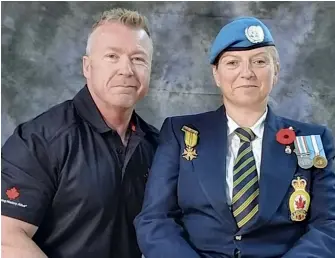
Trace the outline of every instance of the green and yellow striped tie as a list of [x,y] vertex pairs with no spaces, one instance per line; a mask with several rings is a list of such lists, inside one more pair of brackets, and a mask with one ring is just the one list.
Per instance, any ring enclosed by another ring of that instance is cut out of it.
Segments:
[[241,228],[251,222],[253,218],[257,215],[258,211],[258,204],[259,188],[257,171],[254,156],[252,150],[251,141],[255,139],[255,135],[250,128],[237,128],[235,131],[236,135],[240,138],[240,146],[236,160],[234,161],[233,178],[233,189],[232,210],[238,227]]

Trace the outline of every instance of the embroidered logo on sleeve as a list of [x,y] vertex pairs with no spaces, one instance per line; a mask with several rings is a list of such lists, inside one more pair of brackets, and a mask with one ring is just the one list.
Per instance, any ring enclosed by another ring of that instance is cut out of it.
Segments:
[[16,206],[19,206],[25,208],[28,206],[19,202],[15,202],[14,200],[16,200],[20,195],[19,190],[15,187],[13,187],[7,190],[6,189],[6,194],[9,200],[1,199],[1,202],[9,204]]
[[6,191],[6,193],[7,197],[11,200],[14,200],[19,197],[20,194],[19,194],[18,190],[14,187]]

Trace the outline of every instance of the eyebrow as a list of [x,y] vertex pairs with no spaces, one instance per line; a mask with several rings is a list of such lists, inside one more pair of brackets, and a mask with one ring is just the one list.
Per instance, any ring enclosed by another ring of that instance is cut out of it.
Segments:
[[[221,59],[229,57],[240,58],[242,57],[237,55],[231,54],[226,54],[228,55],[223,55],[221,58]],[[266,55],[269,53],[265,51],[263,52],[261,52],[256,54],[252,56],[251,57],[251,58],[254,57],[265,54]]]
[[[110,50],[121,53],[122,51],[123,53],[123,49],[118,47],[108,47],[107,50]],[[134,54],[142,54],[148,56],[148,55],[145,51],[141,50],[137,49],[139,50],[135,50],[131,52],[132,56]]]
[[253,57],[264,54],[265,54],[267,57],[269,53],[265,51],[266,52],[261,52],[256,54],[251,57]]

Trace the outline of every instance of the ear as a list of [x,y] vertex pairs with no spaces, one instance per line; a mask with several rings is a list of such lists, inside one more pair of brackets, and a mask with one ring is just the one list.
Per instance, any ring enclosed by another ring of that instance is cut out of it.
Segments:
[[212,65],[212,71],[213,75],[216,85],[216,86],[220,88],[220,81],[218,71],[218,67],[216,65]]
[[90,57],[85,55],[84,57],[83,55],[82,62],[83,73],[86,79],[89,79],[90,77],[90,70],[91,66],[90,61],[91,63]]

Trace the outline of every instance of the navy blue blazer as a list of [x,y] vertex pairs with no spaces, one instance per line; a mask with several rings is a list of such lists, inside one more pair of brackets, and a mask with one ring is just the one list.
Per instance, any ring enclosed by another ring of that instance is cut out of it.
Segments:
[[[250,225],[239,230],[227,202],[226,188],[227,121],[224,106],[217,110],[201,114],[168,118],[164,122],[161,130],[160,141],[148,179],[142,211],[136,218],[134,223],[140,248],[146,258],[179,258],[214,257],[247,257],[268,258],[273,257],[296,258],[319,257],[317,258],[335,258],[335,175],[332,169],[335,154],[333,137],[327,127],[298,122],[277,116],[269,109],[265,123],[263,143],[260,180],[259,213],[256,220]],[[298,166],[296,154],[285,154],[285,146],[276,141],[276,135],[279,130],[292,126],[297,135],[320,135],[329,164],[323,169],[317,168],[303,169]],[[289,205],[289,198],[294,191],[291,182],[298,177],[304,178],[307,183],[306,191],[310,194],[310,204],[306,219],[302,221],[292,221]],[[190,125],[199,131],[199,140],[195,148],[198,154],[196,158],[190,161],[181,156],[185,148],[184,133],[181,129],[184,125]]]

